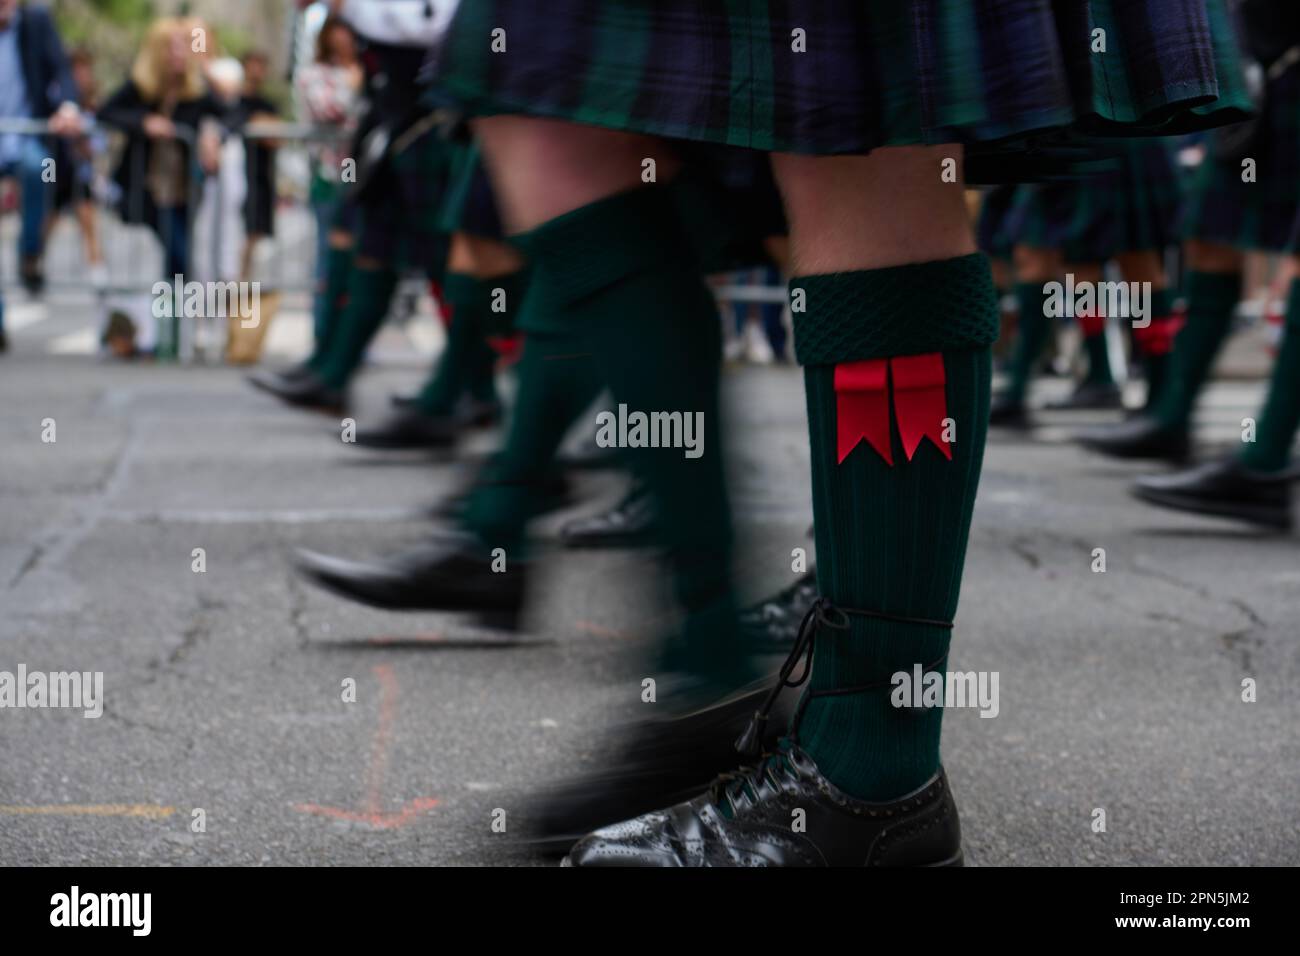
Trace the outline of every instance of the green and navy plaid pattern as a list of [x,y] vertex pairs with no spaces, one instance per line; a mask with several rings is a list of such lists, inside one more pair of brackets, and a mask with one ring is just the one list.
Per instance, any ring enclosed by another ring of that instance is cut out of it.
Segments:
[[[775,151],[827,154],[864,153],[881,146],[959,141],[973,145],[971,163],[994,170],[999,155],[1025,156],[1028,141],[1047,170],[1062,164],[1069,134],[1161,134],[1203,128],[1244,116],[1249,104],[1241,88],[1235,36],[1220,0],[781,0],[479,0],[462,4],[440,58],[440,82],[474,113],[520,112],[666,136]],[[1092,52],[1093,29],[1106,30],[1106,52]],[[494,31],[504,30],[505,51],[492,51]]]
[[1254,137],[1244,154],[1255,161],[1255,182],[1244,182],[1241,157],[1217,158],[1212,150],[1192,177],[1183,232],[1186,238],[1272,252],[1291,249],[1293,226],[1300,203],[1300,66],[1293,66],[1270,86]]
[[441,227],[441,217],[448,178],[449,146],[434,133],[425,132],[385,162],[384,167],[376,172],[375,179],[357,199],[357,215],[359,227],[358,254],[402,269],[438,270],[446,251],[446,237]]
[[445,233],[462,232],[479,238],[502,239],[504,232],[493,190],[482,161],[478,144],[457,142],[448,145],[450,160],[447,186],[437,218],[438,228]]
[[1161,250],[1176,243],[1182,193],[1180,177],[1169,144],[1157,138],[1129,142],[1120,157],[1103,172],[1081,180],[1019,186],[1012,206],[1004,218],[999,235],[1001,242],[1061,251],[1067,263],[1103,262],[1121,252]]

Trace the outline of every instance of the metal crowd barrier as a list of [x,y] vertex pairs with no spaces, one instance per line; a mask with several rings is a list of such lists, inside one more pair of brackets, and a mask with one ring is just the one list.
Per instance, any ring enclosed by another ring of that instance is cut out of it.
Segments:
[[[87,119],[83,133],[65,142],[91,144],[90,158],[63,169],[71,155],[58,152],[47,122],[40,120],[0,120],[0,134],[41,139],[44,159],[65,158],[51,166],[44,183],[47,223],[42,266],[46,295],[89,293],[102,299],[148,298],[159,281],[174,282],[174,275],[167,275],[165,250],[179,240],[188,251],[184,281],[217,282],[258,282],[263,291],[309,294],[316,288],[317,229],[309,194],[311,179],[310,145],[342,139],[338,130],[293,123],[251,123],[234,135],[247,151],[258,142],[271,141],[273,231],[255,244],[249,270],[243,271],[244,204],[262,201],[257,165],[263,154],[246,154],[245,169],[203,175],[198,162],[199,130],[177,126],[176,139],[189,145],[191,162],[184,178],[184,214],[158,218],[158,227],[124,221],[122,209],[129,211],[125,219],[140,219],[146,208],[147,171],[142,153],[133,154],[138,165],[129,171],[133,194],[123,197],[113,177],[124,138],[119,130]],[[10,294],[22,285],[18,247],[21,224],[21,188],[17,169],[3,171],[12,182],[13,207],[0,209],[0,295]],[[92,262],[75,216],[77,203],[91,204],[102,262]],[[194,330],[176,322],[175,351],[183,361],[191,356]],[[243,200],[228,194],[242,183]],[[56,210],[56,200],[62,191],[67,205]]]
[[[337,132],[302,124],[284,123],[258,123],[249,125],[238,134],[246,144],[275,140],[273,181],[276,230],[267,239],[275,248],[258,256],[266,272],[259,278],[264,284],[287,291],[308,291],[314,286],[314,224],[308,204],[310,165],[306,156],[309,144],[339,139]],[[87,123],[86,135],[99,142],[91,160],[93,180],[75,185],[74,199],[89,199],[96,207],[98,229],[110,280],[107,290],[126,292],[150,289],[162,277],[163,245],[169,238],[166,225],[161,236],[147,226],[123,224],[118,210],[122,202],[112,178],[119,150],[102,142],[121,137],[111,126]],[[47,286],[51,291],[93,289],[91,270],[82,244],[54,244],[46,253],[44,267]],[[16,243],[20,216],[5,216],[0,228],[0,288],[9,288],[18,281]],[[216,270],[216,252],[228,238],[217,223],[210,233],[193,232],[191,238],[191,266]],[[223,191],[229,183],[222,176],[206,177],[193,170],[188,182],[186,229],[193,230],[206,191],[211,199],[211,186]],[[0,135],[14,134],[54,141],[44,120],[0,120]],[[127,208],[140,212],[146,200],[142,190],[147,170],[135,168],[130,178],[138,186],[126,200]],[[177,126],[177,138],[193,147],[198,138],[195,130]],[[51,211],[57,183],[47,183],[47,211]],[[55,168],[54,176],[76,175],[78,171]],[[250,190],[258,188],[255,176],[247,183]],[[54,149],[46,144],[46,155],[54,159]],[[256,192],[250,192],[249,200],[257,201]]]

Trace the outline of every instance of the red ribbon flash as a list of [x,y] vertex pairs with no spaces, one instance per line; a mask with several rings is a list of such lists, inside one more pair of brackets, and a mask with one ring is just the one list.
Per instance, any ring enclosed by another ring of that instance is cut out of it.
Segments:
[[888,367],[886,358],[839,364],[835,367],[834,382],[836,401],[838,463],[842,463],[861,438],[865,440],[892,466],[887,383]]
[[893,465],[890,435],[889,388],[892,379],[893,407],[904,451],[909,462],[924,438],[929,438],[950,461],[952,457],[950,445],[943,437],[943,423],[946,418],[946,375],[941,353],[936,353],[843,363],[835,366],[834,383],[836,398],[838,463],[842,463],[859,441],[865,439],[889,465]]

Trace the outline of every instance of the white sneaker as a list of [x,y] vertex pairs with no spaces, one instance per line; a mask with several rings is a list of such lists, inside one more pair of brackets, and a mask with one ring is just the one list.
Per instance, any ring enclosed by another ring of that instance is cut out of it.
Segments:
[[745,327],[745,349],[746,359],[753,364],[766,365],[772,364],[775,359],[774,353],[767,339],[765,332],[759,323],[750,321]]

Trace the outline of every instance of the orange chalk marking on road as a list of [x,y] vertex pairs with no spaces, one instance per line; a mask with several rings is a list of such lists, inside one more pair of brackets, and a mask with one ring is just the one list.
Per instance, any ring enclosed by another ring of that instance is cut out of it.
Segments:
[[362,823],[380,829],[388,829],[404,826],[438,805],[439,801],[431,797],[420,797],[408,801],[396,812],[383,812],[383,782],[387,770],[399,695],[399,686],[392,664],[378,664],[371,669],[379,684],[378,722],[371,744],[366,775],[366,788],[363,810],[352,810],[309,803],[294,804],[292,808],[299,812],[351,822]]
[[387,829],[399,827],[411,822],[425,812],[439,805],[439,801],[434,798],[416,798],[403,805],[402,809],[396,812],[362,812],[312,804],[295,804],[294,809],[300,812],[351,822],[362,823],[380,829]]
[[381,795],[383,779],[386,774],[398,693],[398,684],[391,664],[378,664],[371,669],[380,683],[379,721],[372,742],[366,780],[366,813],[373,815],[379,813],[382,805]]

